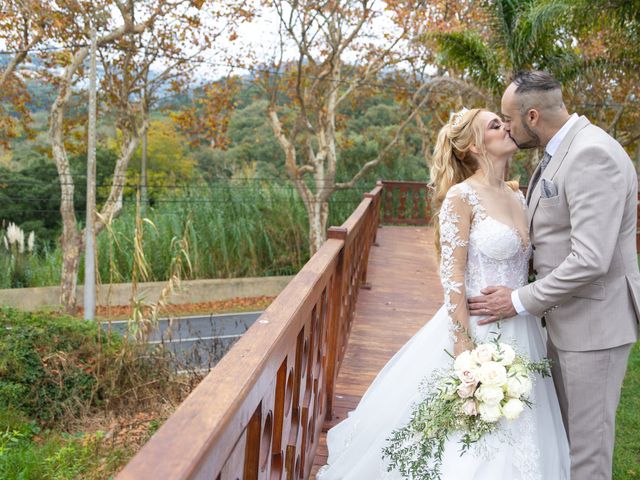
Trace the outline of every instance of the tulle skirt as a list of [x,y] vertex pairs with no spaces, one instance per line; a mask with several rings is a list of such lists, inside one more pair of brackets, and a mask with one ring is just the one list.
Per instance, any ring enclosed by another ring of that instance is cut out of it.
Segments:
[[[424,379],[430,377],[436,369],[448,369],[453,360],[446,352],[453,352],[453,341],[449,329],[449,322],[444,306],[387,363],[370,386],[354,411],[350,412],[347,418],[328,432],[327,439],[329,453],[328,464],[318,473],[317,480],[369,480],[378,479],[401,480],[401,475],[396,471],[387,471],[388,464],[381,453],[391,432],[410,420],[413,405],[423,397],[420,386]],[[497,432],[486,436],[466,454],[460,455],[459,437],[452,437],[447,440],[441,471],[441,480],[566,480],[570,478],[569,448],[552,379],[537,377],[530,398],[534,407],[526,408],[516,420],[509,422],[502,420]],[[521,317],[504,320],[498,324],[473,327],[475,339],[480,343],[498,331],[502,336],[502,340],[514,345],[519,353],[537,361],[547,354],[539,319],[533,316]],[[479,317],[471,317],[470,322],[474,326]]]

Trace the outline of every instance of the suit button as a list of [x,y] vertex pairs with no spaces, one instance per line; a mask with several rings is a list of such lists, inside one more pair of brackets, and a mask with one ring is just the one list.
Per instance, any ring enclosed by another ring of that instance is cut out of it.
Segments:
[[538,274],[537,270],[535,268],[532,273],[537,276]]
[[532,250],[534,250],[535,252],[536,248],[535,245],[532,244]]

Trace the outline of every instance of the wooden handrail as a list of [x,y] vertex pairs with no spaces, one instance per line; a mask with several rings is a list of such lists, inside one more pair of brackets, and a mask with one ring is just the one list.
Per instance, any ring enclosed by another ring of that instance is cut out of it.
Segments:
[[365,281],[369,250],[375,240],[383,187],[379,182],[341,227],[329,229],[328,239],[267,309],[122,471],[117,478],[123,480],[165,478],[174,480],[195,479],[235,480],[308,478],[324,420],[331,417],[335,382],[347,343],[359,289]]
[[[427,182],[381,180],[379,183],[384,189],[384,193],[381,199],[383,203],[381,207],[383,223],[393,225],[428,225],[431,221],[433,214],[431,210],[431,201],[432,189]],[[637,249],[640,253],[640,192],[638,198],[638,227],[636,237]],[[527,185],[520,185],[521,192],[526,196],[527,190]]]

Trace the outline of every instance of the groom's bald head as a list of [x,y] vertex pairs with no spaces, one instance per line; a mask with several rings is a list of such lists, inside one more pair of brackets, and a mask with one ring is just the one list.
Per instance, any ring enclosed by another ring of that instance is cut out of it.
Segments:
[[550,73],[539,71],[527,71],[517,73],[502,97],[502,112],[505,122],[505,126],[511,137],[520,148],[531,148],[544,146],[565,121],[569,117],[563,101],[561,84]]

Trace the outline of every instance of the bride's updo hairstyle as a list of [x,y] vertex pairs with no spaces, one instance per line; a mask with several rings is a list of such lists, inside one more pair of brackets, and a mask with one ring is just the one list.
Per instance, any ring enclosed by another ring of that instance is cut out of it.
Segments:
[[[437,142],[429,165],[430,171],[431,185],[434,189],[432,204],[434,215],[435,244],[437,253],[439,258],[441,251],[438,213],[448,190],[454,185],[463,181],[474,173],[482,165],[487,171],[491,171],[491,163],[484,153],[484,142],[483,127],[477,118],[482,109],[477,108],[469,110],[463,109],[451,115],[448,123],[443,126],[438,135]],[[479,146],[482,153],[478,158],[469,151],[473,145]]]

